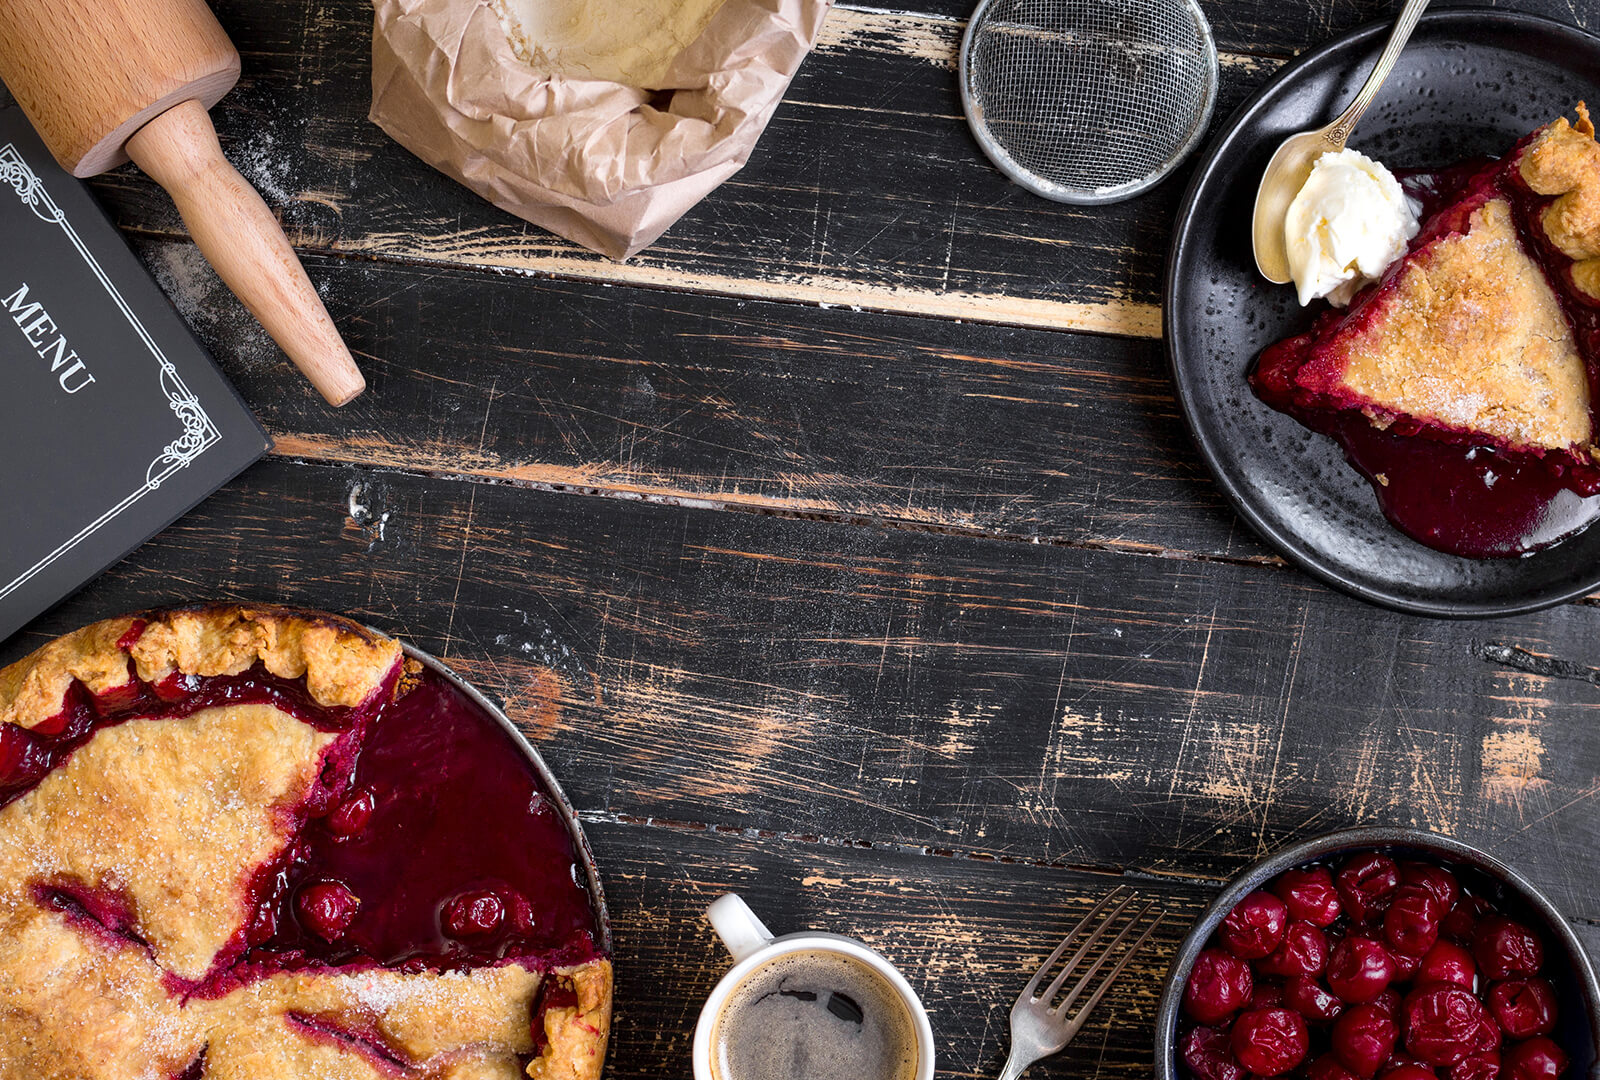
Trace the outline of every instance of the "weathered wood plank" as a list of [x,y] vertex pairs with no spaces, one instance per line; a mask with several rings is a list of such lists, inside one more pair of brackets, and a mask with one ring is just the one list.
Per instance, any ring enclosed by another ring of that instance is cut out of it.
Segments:
[[[1006,1013],[1025,981],[1058,940],[1120,878],[1069,871],[920,856],[879,848],[868,850],[749,838],[722,832],[595,822],[586,824],[605,878],[617,941],[618,998],[611,1077],[689,1077],[691,1042],[700,1007],[730,962],[703,916],[704,907],[724,891],[739,891],[777,934],[817,928],[858,937],[891,958],[929,1008],[940,1077],[997,1076],[1009,1044]],[[1208,898],[1206,890],[1176,883],[1134,881],[1172,913],[1148,948],[1131,964],[1066,1053],[1035,1068],[1033,1077],[1149,1077],[1159,985],[1176,944]]]
[[[1310,0],[1306,2],[1281,2],[1277,0],[1201,0],[1220,48],[1282,56],[1293,55],[1371,21],[1392,20],[1399,12],[1400,0]],[[1600,12],[1580,0],[1486,0],[1479,6],[1534,13],[1591,31],[1600,26]]]
[[[1399,11],[1400,0],[1199,0],[1221,50],[1286,58],[1370,21],[1393,18]],[[1572,0],[1486,0],[1480,6],[1532,12],[1591,30],[1600,22],[1600,13],[1583,3]],[[965,21],[976,6],[971,0],[902,0],[892,5],[849,4],[849,8],[873,11],[887,9],[890,14],[908,13]]]
[[371,381],[369,392],[345,409],[331,411],[309,389],[186,242],[141,243],[141,255],[277,438],[279,454],[577,489],[598,489],[770,510],[887,520],[1045,540],[1261,560],[1270,557],[1211,487],[1182,427],[1158,345],[1152,342],[1021,330],[602,286],[451,273],[406,266],[313,257],[309,266]]
[[[933,13],[840,7],[748,167],[686,217],[656,247],[625,264],[612,264],[502,213],[421,164],[366,121],[369,10],[363,0],[337,0],[286,18],[281,7],[225,2],[218,11],[246,52],[246,82],[216,111],[225,145],[304,246],[385,258],[812,303],[834,303],[939,317],[1155,337],[1159,334],[1159,278],[1170,225],[1187,173],[1182,171],[1149,195],[1111,208],[1066,207],[1035,198],[1009,182],[983,158],[964,126],[952,69],[965,13],[934,6]],[[1226,52],[1218,121],[1279,65],[1271,56],[1342,30],[1381,9],[1365,0],[1361,4],[1226,5],[1212,13],[1244,52]],[[125,227],[165,235],[182,231],[167,199],[134,171],[125,168],[96,182]],[[1282,42],[1266,32],[1273,13],[1287,30]]]
[[[1127,969],[1066,1052],[1033,1068],[1030,1077],[1147,1079],[1151,1074],[1154,1017],[1161,983],[1175,948],[1210,898],[1210,890],[1179,882],[1119,878],[1057,869],[924,857],[878,847],[868,850],[757,840],[723,832],[652,828],[597,822],[586,825],[604,873],[618,938],[619,992],[614,1076],[688,1076],[690,1042],[700,1006],[727,966],[726,956],[703,917],[704,906],[724,891],[739,891],[775,933],[824,929],[862,938],[900,967],[930,1010],[941,1076],[997,1077],[1009,1044],[1007,1013],[1016,995],[1053,946],[1093,904],[1121,881],[1158,900],[1168,915],[1149,946]],[[1576,925],[1592,955],[1600,957],[1600,931],[1588,924]]]
[[[852,305],[914,314],[1156,337],[1161,332],[1157,296],[1166,235],[1183,181],[1176,177],[1150,197],[1108,208],[1065,207],[1024,193],[986,162],[967,132],[955,90],[953,64],[962,24],[955,19],[838,9],[749,167],[688,215],[657,247],[624,265],[613,264],[508,216],[424,166],[366,121],[368,9],[360,0],[339,0],[298,21],[255,5],[220,5],[219,13],[246,50],[248,79],[215,113],[230,155],[280,212],[300,246],[436,265],[467,266],[769,299]],[[164,195],[130,168],[95,182],[125,228],[176,236],[182,228]],[[1221,108],[1226,109],[1275,66],[1276,61],[1233,56]]]
[[[1600,610],[1578,604],[1520,619],[1461,624],[1402,617],[1345,599],[1287,570],[726,513],[277,461],[260,466],[5,647],[5,658],[92,618],[135,607],[215,596],[284,601],[349,612],[449,658],[526,723],[582,806],[595,812],[771,830],[778,834],[954,850],[998,858],[1217,879],[1291,838],[1363,821],[1415,824],[1476,841],[1522,867],[1575,916],[1600,919],[1600,890],[1587,868],[1600,837],[1600,734],[1592,647]],[[540,703],[554,691],[566,708],[555,718]]]

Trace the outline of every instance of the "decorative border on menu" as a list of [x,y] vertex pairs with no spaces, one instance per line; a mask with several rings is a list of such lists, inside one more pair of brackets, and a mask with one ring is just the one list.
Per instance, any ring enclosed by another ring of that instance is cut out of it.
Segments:
[[59,225],[158,364],[160,386],[182,430],[152,461],[146,471],[145,483],[0,590],[0,600],[4,598],[152,491],[157,490],[165,480],[221,440],[221,433],[158,344],[153,339],[22,156],[10,142],[0,146],[0,184],[9,184],[21,201],[43,221]]

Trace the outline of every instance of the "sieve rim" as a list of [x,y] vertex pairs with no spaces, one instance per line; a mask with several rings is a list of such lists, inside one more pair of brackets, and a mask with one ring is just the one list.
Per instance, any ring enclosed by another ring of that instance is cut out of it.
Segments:
[[1218,54],[1210,24],[1197,0],[1179,0],[1193,17],[1206,60],[1201,108],[1189,133],[1160,166],[1138,179],[1120,185],[1090,189],[1055,183],[1022,166],[991,134],[972,87],[969,60],[973,46],[975,28],[981,25],[993,0],[980,0],[964,30],[958,57],[959,94],[969,129],[988,159],[1008,178],[1030,192],[1053,201],[1076,205],[1101,205],[1123,201],[1150,189],[1168,177],[1195,149],[1208,131],[1215,107],[1220,78]]

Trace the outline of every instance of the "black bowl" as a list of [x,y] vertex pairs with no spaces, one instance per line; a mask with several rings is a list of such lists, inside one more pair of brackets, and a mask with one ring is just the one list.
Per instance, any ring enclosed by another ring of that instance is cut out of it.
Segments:
[[1562,1009],[1554,1038],[1572,1058],[1566,1077],[1600,1080],[1600,986],[1590,960],[1564,917],[1536,887],[1507,865],[1466,843],[1422,830],[1392,827],[1370,827],[1339,831],[1298,843],[1255,863],[1235,878],[1211,903],[1178,948],[1162,988],[1155,1028],[1155,1075],[1158,1080],[1181,1080],[1188,1075],[1178,1064],[1177,1029],[1182,994],[1194,962],[1224,918],[1242,898],[1287,869],[1363,851],[1378,850],[1394,856],[1441,863],[1470,877],[1487,878],[1501,888],[1495,899],[1507,913],[1542,932],[1547,947],[1545,976],[1553,983]]

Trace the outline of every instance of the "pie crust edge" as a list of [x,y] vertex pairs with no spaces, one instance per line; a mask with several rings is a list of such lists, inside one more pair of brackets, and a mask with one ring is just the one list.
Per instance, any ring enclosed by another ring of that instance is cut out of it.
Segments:
[[0,671],[0,720],[30,728],[59,712],[70,685],[78,679],[97,697],[130,684],[130,657],[140,679],[156,683],[177,673],[204,676],[242,673],[259,661],[273,674],[288,679],[304,678],[309,694],[323,707],[354,707],[369,699],[382,685],[402,653],[400,643],[340,617],[271,606],[218,604],[166,609],[106,619],[59,637]]

